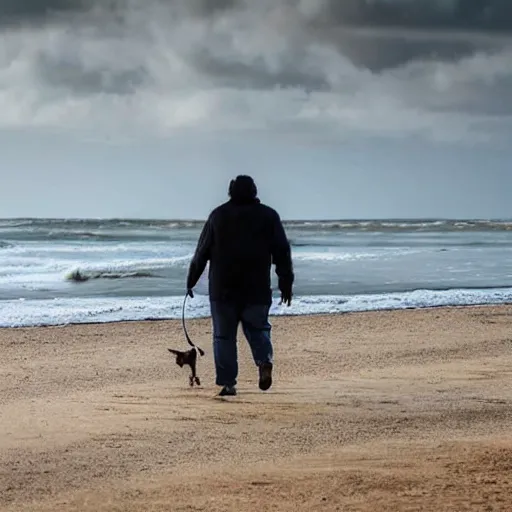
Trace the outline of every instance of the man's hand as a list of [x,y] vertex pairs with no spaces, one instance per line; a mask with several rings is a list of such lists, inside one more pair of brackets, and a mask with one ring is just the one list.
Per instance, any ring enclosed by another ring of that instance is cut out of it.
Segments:
[[281,292],[281,299],[280,304],[285,304],[290,307],[292,299],[292,281],[288,279],[284,279],[280,278],[278,284],[278,286]]
[[191,298],[193,299],[194,298],[194,294],[192,288],[188,288],[187,291],[187,295]]
[[281,293],[281,299],[280,304],[285,304],[288,306],[292,305],[291,304],[292,298],[292,294],[291,290],[286,290]]

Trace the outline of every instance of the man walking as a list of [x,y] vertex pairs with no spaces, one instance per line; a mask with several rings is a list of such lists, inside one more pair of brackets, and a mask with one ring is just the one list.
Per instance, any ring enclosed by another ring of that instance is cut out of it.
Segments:
[[294,276],[291,255],[291,249],[278,213],[273,209],[261,203],[257,196],[257,188],[251,176],[241,175],[230,182],[229,191],[230,200],[211,211],[203,228],[188,272],[187,287],[189,296],[193,297],[193,290],[209,261],[209,294],[213,327],[213,342],[216,377],[216,384],[222,387],[219,396],[235,396],[238,373],[237,331],[240,321],[245,336],[250,346],[254,361],[259,369],[259,389],[268,390],[272,384],[273,350],[271,339],[271,325],[268,320],[272,297],[270,269],[274,263],[283,304],[291,305]]

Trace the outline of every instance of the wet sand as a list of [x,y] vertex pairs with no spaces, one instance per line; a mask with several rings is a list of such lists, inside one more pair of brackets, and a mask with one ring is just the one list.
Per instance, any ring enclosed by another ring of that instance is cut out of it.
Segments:
[[0,330],[0,511],[311,511],[512,511],[512,306],[497,307],[453,308],[282,318],[272,318],[276,363],[273,388],[265,393],[257,389],[257,375],[245,340],[241,336],[239,396],[225,399],[215,398],[210,320],[190,321],[190,335],[208,352],[198,366],[203,388],[188,388],[188,370],[177,367],[165,348],[186,348],[179,321],[146,322]]

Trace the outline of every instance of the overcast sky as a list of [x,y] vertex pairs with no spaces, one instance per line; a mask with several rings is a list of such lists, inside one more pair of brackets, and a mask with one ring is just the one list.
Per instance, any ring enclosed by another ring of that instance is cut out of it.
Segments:
[[0,216],[204,218],[212,207],[225,199],[229,179],[239,173],[253,174],[262,200],[277,208],[285,218],[423,217],[512,217],[512,2],[508,0],[124,0],[2,0],[0,7]]

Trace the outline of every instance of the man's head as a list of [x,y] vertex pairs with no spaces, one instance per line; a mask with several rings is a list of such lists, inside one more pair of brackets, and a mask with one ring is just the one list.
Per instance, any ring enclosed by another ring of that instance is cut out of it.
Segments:
[[245,203],[254,201],[257,197],[257,188],[255,183],[252,177],[245,175],[239,175],[233,180],[231,180],[229,187],[229,195],[232,201],[239,203]]

